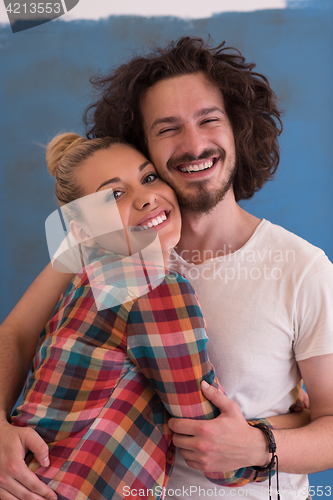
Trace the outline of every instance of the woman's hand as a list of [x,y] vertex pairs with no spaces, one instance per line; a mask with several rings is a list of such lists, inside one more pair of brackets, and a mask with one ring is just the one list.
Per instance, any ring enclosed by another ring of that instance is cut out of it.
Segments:
[[303,388],[301,388],[298,396],[296,402],[292,405],[290,407],[290,411],[293,412],[301,412],[305,409],[310,409],[310,403],[308,394],[307,394]]

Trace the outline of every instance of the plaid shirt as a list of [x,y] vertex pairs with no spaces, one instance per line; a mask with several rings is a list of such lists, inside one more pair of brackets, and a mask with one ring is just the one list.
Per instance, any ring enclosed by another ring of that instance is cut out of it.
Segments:
[[[124,499],[162,499],[174,461],[174,447],[172,443],[172,434],[167,425],[169,416],[211,420],[220,413],[201,393],[200,384],[203,379],[216,386],[215,374],[207,356],[205,325],[194,291],[188,281],[179,274],[168,274],[156,281],[158,286],[139,287],[137,294],[133,293],[133,283],[139,283],[137,270],[143,267],[136,261],[127,259],[110,263],[104,258],[85,267],[75,278],[63,296],[52,317],[42,334],[30,377],[27,383],[23,402],[13,415],[12,424],[19,426],[31,426],[47,441],[50,451],[50,466],[42,469],[30,454],[26,459],[27,463],[40,479],[56,491],[59,499],[78,500]],[[265,473],[259,473],[249,467],[233,472],[206,475],[217,485],[240,486],[252,481],[263,481],[269,476]]]

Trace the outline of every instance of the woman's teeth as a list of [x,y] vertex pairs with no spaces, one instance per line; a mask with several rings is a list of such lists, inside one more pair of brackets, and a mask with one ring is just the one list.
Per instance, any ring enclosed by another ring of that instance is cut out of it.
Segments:
[[182,166],[178,167],[181,172],[187,173],[203,171],[203,170],[210,169],[214,164],[214,160],[210,160],[199,164]]
[[164,213],[155,218],[151,219],[147,222],[148,221],[145,221],[145,225],[141,226],[138,226],[138,229],[141,230],[145,230],[159,225],[164,222],[167,218],[166,214]]

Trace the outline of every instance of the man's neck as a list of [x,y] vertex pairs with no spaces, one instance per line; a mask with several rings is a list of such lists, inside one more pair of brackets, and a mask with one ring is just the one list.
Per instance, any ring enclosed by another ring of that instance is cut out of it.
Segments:
[[210,213],[197,216],[190,213],[182,213],[182,229],[181,238],[176,248],[177,253],[187,261],[197,264],[201,263],[211,258],[234,252],[243,246],[250,238],[261,220],[244,211],[236,202],[233,191],[230,190],[223,199]]

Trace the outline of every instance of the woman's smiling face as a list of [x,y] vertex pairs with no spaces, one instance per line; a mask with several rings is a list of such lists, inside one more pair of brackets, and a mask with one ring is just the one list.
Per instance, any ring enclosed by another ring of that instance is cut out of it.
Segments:
[[157,230],[163,253],[172,248],[179,242],[181,226],[181,218],[177,200],[174,191],[164,182],[159,177],[153,165],[138,151],[130,146],[118,143],[107,149],[99,150],[82,163],[77,170],[77,180],[83,191],[84,197],[77,201],[84,218],[79,224],[90,238],[84,238],[73,231],[75,236],[83,242],[91,246],[96,244],[104,249],[125,254],[131,254],[142,249],[155,239]]

